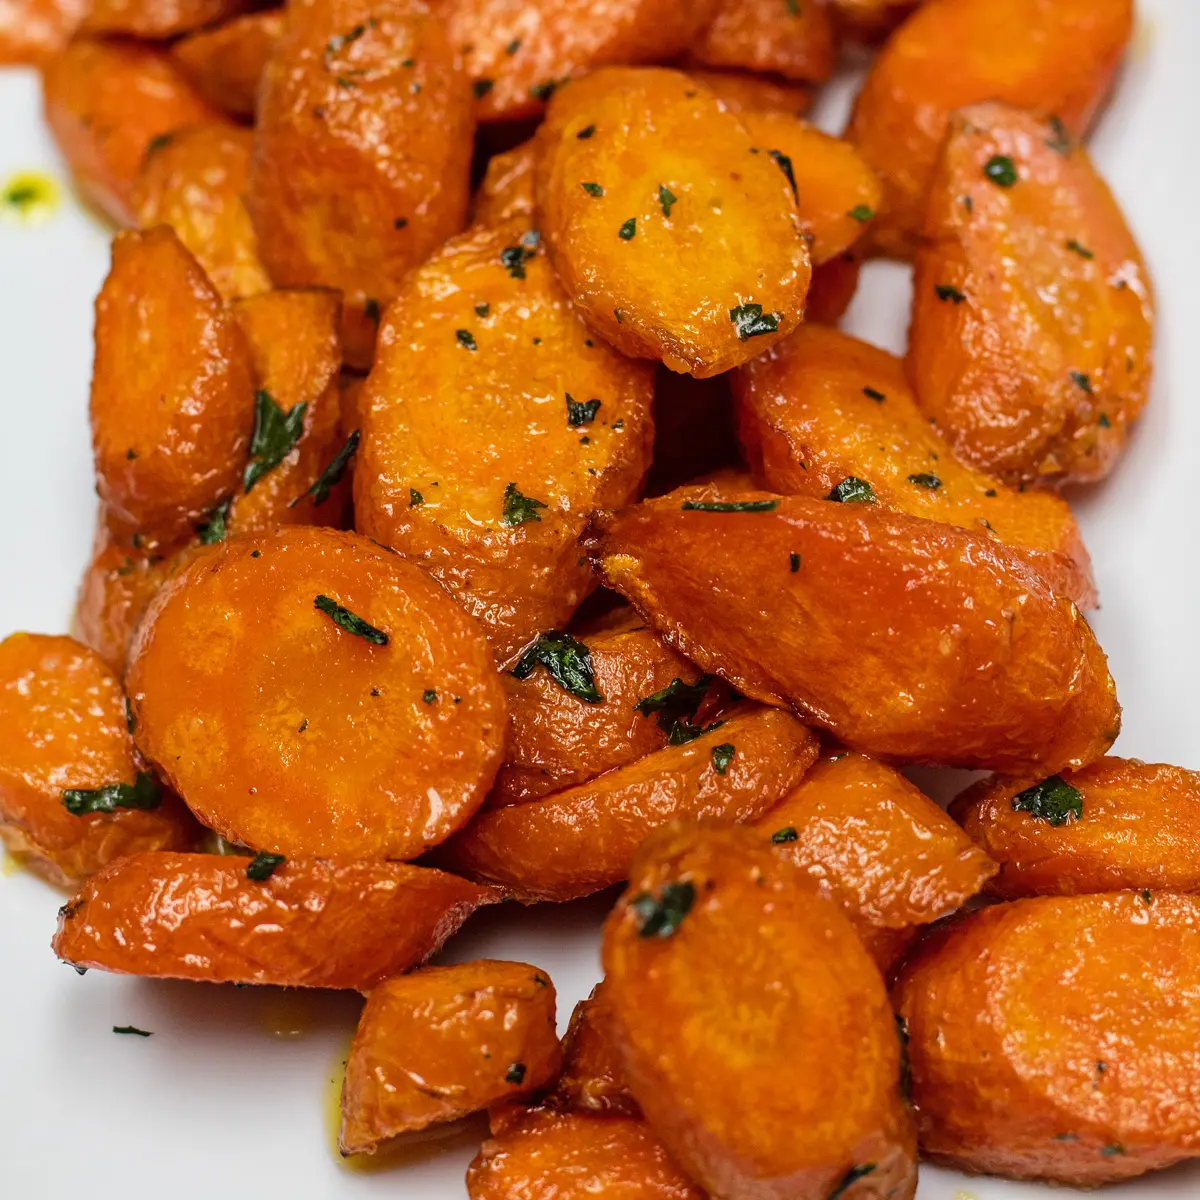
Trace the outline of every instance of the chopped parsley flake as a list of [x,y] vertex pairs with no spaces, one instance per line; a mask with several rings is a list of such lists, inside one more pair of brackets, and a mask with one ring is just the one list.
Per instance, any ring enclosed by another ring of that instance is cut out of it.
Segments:
[[322,505],[328,498],[331,490],[343,477],[350,461],[359,446],[361,435],[360,430],[354,430],[348,437],[346,442],[308,490],[301,496],[288,503],[290,508],[298,504],[307,496],[312,496],[314,507]]
[[1069,154],[1072,148],[1072,142],[1070,134],[1059,117],[1053,116],[1048,119],[1052,134],[1051,138],[1046,139],[1046,145],[1060,154]]
[[1089,376],[1085,373],[1074,370],[1070,372],[1070,378],[1081,390],[1090,395],[1094,395],[1093,388]]
[[422,699],[425,704],[432,704],[436,702],[438,698],[438,692],[434,689],[427,689],[423,691]]
[[596,126],[593,123],[580,130],[576,135],[577,138],[581,140],[586,140],[591,138],[596,131]]
[[471,331],[464,329],[458,329],[456,332],[456,338],[459,344],[471,352],[477,351],[477,343],[475,338]]
[[521,43],[521,39],[515,39],[506,46],[505,51],[507,55],[511,57],[516,54],[520,47]]
[[1075,239],[1069,239],[1065,244],[1066,248],[1072,251],[1085,259],[1090,260],[1094,258],[1094,254]]
[[526,279],[526,273],[525,264],[536,255],[537,240],[532,241],[532,248],[524,245],[515,245],[504,248],[500,254],[500,260],[502,264],[508,271],[511,277],[517,279]]
[[487,95],[494,88],[494,81],[490,79],[485,79],[481,78],[474,81],[473,86],[473,91],[475,98],[480,99]]
[[778,830],[772,834],[771,839],[772,843],[777,844],[783,844],[796,841],[798,840],[798,832],[794,826],[787,826]]
[[314,601],[314,607],[329,617],[341,629],[374,645],[383,646],[388,645],[389,639],[387,634],[371,625],[326,595],[318,595]]
[[931,490],[938,490],[941,486],[941,479],[932,473],[919,473],[917,474],[910,474],[907,478],[909,482]]
[[728,743],[712,747],[711,757],[715,771],[721,775],[725,775],[735,753],[735,745]]
[[935,293],[938,299],[943,302],[948,301],[952,301],[956,306],[962,303],[966,298],[964,294],[955,287],[948,285],[935,285]]
[[519,492],[515,484],[511,482],[506,485],[503,496],[502,524],[506,526],[514,526],[529,522],[540,522],[541,519],[536,510],[548,508],[545,502],[532,498],[526,497]]
[[228,530],[228,521],[230,514],[232,502],[232,497],[226,497],[208,514],[204,522],[196,527],[196,534],[201,544],[215,544],[225,540]]
[[1099,428],[1111,428],[1111,422],[1107,414],[1103,412],[1099,414],[1098,421]]
[[774,511],[777,507],[779,501],[773,500],[745,501],[689,501],[681,503],[681,511],[697,511],[727,513],[752,513]]
[[781,313],[764,313],[761,304],[747,303],[730,309],[730,320],[735,325],[739,339],[744,341],[752,337],[777,332]]
[[603,186],[595,182],[584,182],[580,185],[588,195],[595,198],[602,197],[605,193]]
[[985,177],[998,186],[1005,188],[1009,188],[1015,185],[1018,180],[1017,168],[1010,157],[1002,155],[994,155],[985,165],[983,171]]
[[794,196],[798,198],[797,187],[791,158],[777,149],[768,149],[768,156],[780,169],[789,183]]
[[873,209],[866,205],[859,204],[848,211],[847,215],[859,223],[864,223],[872,219],[875,214]]
[[520,1085],[524,1080],[526,1073],[526,1065],[520,1062],[514,1062],[507,1070],[505,1076],[505,1082],[516,1085]]
[[134,783],[119,782],[92,789],[69,789],[62,792],[62,803],[69,813],[76,816],[83,816],[94,813],[112,813],[118,808],[149,810],[157,809],[161,802],[161,790],[153,775],[147,772],[138,772]]
[[559,81],[551,80],[531,86],[529,90],[531,97],[540,101],[547,101],[556,89]]
[[801,557],[799,553],[793,552],[789,554],[789,562],[790,572],[794,573],[798,572],[801,564]]
[[550,630],[540,635],[522,655],[510,673],[517,679],[527,679],[540,663],[560,687],[587,703],[601,703],[605,700],[596,688],[590,651],[587,645],[558,630]]
[[1083,797],[1079,791],[1060,777],[1055,775],[1015,795],[1012,800],[1012,810],[1027,812],[1036,820],[1042,820],[1057,827],[1083,818]]
[[601,402],[598,398],[582,402],[574,400],[569,393],[566,393],[566,402],[568,425],[572,427],[579,427],[593,422],[601,406]]
[[308,406],[307,402],[300,402],[285,413],[276,403],[268,391],[261,389],[255,395],[255,422],[249,449],[250,461],[245,468],[243,478],[244,491],[248,493],[261,478],[285,459],[302,436],[304,419]]
[[868,386],[864,386],[862,390],[863,394],[868,398],[878,403],[880,403],[886,400],[886,394]]
[[658,199],[664,215],[666,218],[670,218],[671,210],[672,206],[677,202],[677,197],[664,185],[660,184],[658,190]]
[[711,676],[702,676],[690,685],[676,678],[665,688],[640,700],[633,706],[644,718],[656,712],[659,727],[668,734],[668,745],[682,745],[694,740],[703,734],[718,729],[723,722],[716,722],[706,727],[696,724],[693,719],[705,697],[711,680]]
[[877,498],[872,487],[868,482],[853,476],[848,476],[833,488],[825,499],[842,503],[859,502],[877,503]]
[[627,241],[633,239],[636,233],[636,217],[631,217],[623,223],[618,231],[618,236],[623,240]]
[[410,507],[418,507],[424,504],[423,494],[416,489],[410,487]]
[[144,1038],[148,1038],[153,1036],[152,1032],[143,1030],[132,1025],[122,1026],[113,1025],[112,1030],[113,1034],[126,1035],[132,1035]]
[[475,305],[474,310],[477,316],[484,318],[488,317],[490,310],[490,305],[485,302]]
[[643,938],[666,938],[675,934],[694,904],[695,890],[692,883],[687,880],[662,884],[658,898],[647,892],[640,893],[631,900],[629,906],[638,919],[638,935]]
[[246,877],[252,881],[261,882],[265,881],[286,861],[285,856],[268,852],[258,852],[246,868]]

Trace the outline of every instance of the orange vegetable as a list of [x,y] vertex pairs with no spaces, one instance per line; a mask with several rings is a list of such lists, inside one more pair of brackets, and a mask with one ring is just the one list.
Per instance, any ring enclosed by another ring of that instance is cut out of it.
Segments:
[[1109,472],[1149,394],[1154,317],[1152,290],[1144,262],[1115,200],[1082,151],[1062,141],[1054,126],[1000,105],[981,105],[955,115],[933,176],[921,247],[916,257],[908,367],[921,408],[960,456],[1014,484],[1095,480]]
[[474,229],[449,243],[409,277],[383,323],[375,366],[359,405],[363,439],[356,479],[356,524],[362,532],[416,560],[485,625],[499,664],[508,665],[535,636],[565,624],[595,584],[577,541],[592,510],[633,499],[645,478],[652,442],[651,369],[628,361],[588,334],[527,225]]
[[671,745],[588,782],[545,797],[481,813],[440,851],[436,861],[448,869],[500,885],[523,902],[569,900],[597,892],[626,878],[630,859],[645,833],[678,817],[733,823],[751,821],[770,808],[797,783],[817,755],[816,738],[786,713],[748,706],[684,745]]
[[589,323],[616,348],[629,356],[658,359],[672,370],[701,377],[718,374],[762,352],[800,322],[811,269],[790,185],[771,157],[759,151],[743,124],[703,84],[682,72],[647,68],[604,68],[557,92],[538,131],[537,205],[540,227],[562,284]]
[[732,68],[778,75],[787,79],[822,83],[833,74],[836,55],[834,29],[825,0],[806,0],[802,3],[790,3],[786,0],[726,0],[705,32],[691,47],[692,57],[709,67]]
[[1200,892],[1200,870],[1193,850],[1200,835],[1200,774],[1177,767],[1109,756],[1081,769],[1048,779],[991,777],[974,783],[956,799],[950,811],[972,839],[1000,864],[1000,873],[987,887],[991,893],[1007,899],[1042,894],[1073,894],[1125,889],[1160,889]]
[[973,1172],[1091,1187],[1127,1178],[1200,1154],[1200,1112],[1196,1100],[1196,1080],[1200,1075],[1200,1012],[1194,999],[1200,989],[1200,898],[1160,892],[1149,903],[1134,891],[1102,895],[1022,900],[959,917],[925,942],[905,966],[892,995],[908,1031],[913,1101],[918,1113],[922,1153],[933,1160]]
[[208,276],[215,289],[227,300],[268,291],[271,282],[257,255],[257,242],[243,201],[252,144],[252,132],[221,122],[193,126],[159,138],[144,157],[135,186],[134,201],[139,226],[146,229],[162,224],[169,224]]
[[197,542],[174,554],[134,546],[130,540],[111,529],[103,511],[101,511],[92,556],[82,579],[74,613],[73,633],[99,656],[118,677],[124,677],[129,648],[134,632],[162,583],[184,563],[204,550]]
[[508,121],[541,115],[548,97],[573,75],[581,75],[606,64],[670,61],[687,48],[708,22],[721,0],[690,0],[685,5],[668,0],[615,0],[600,7],[585,0],[541,0],[533,7],[524,0],[449,0],[445,10],[451,45],[462,47],[466,68],[473,81],[479,119],[485,122]]
[[489,161],[474,202],[474,216],[477,223],[494,228],[514,221],[532,224],[534,208],[534,176],[537,158],[536,142],[529,140],[508,151],[494,155]]
[[610,1035],[611,1009],[604,984],[596,985],[588,998],[576,1005],[563,1041],[563,1068],[553,1094],[554,1104],[570,1109],[603,1114],[640,1115],[640,1107],[628,1089],[619,1055]]
[[262,410],[292,416],[304,405],[294,429],[297,437],[280,462],[248,485],[243,481],[233,500],[229,523],[236,534],[267,532],[283,524],[343,525],[349,505],[349,487],[344,475],[352,460],[344,457],[347,447],[352,456],[358,440],[343,438],[340,427],[341,400],[338,383],[341,360],[339,333],[340,300],[336,291],[295,289],[271,292],[239,301],[232,309],[250,347],[258,393],[257,404],[262,425]]
[[[504,677],[510,720],[505,762],[485,805],[492,808],[533,799],[589,780],[665,747],[677,715],[653,706],[656,695],[668,690],[694,725],[707,726],[729,693],[721,685],[709,690],[698,669],[666,647],[631,610],[627,610],[594,633],[576,629],[575,636],[587,648],[599,701],[582,698],[556,681],[548,670],[536,670],[520,680],[510,674]],[[643,715],[637,704],[649,699],[651,703]]]
[[499,894],[437,871],[399,863],[317,859],[286,861],[262,877],[269,865],[246,857],[152,852],[121,858],[91,878],[61,911],[52,949],[72,966],[150,977],[297,987],[367,989],[418,964],[436,952],[478,907],[498,901]]
[[42,77],[45,119],[83,197],[118,225],[136,224],[133,195],[136,176],[144,155],[156,139],[183,126],[214,120],[219,116],[176,70],[167,56],[159,50],[135,43],[79,38],[45,63]]
[[241,333],[205,274],[168,226],[119,234],[112,245],[112,267],[96,301],[95,353],[90,412],[98,491],[114,530],[127,536],[137,532],[140,541],[170,544],[188,536],[222,499],[231,495],[242,474],[253,420],[253,391],[248,350]]
[[836,28],[847,36],[867,40],[877,40],[887,34],[916,8],[923,0],[829,0]]
[[853,245],[868,227],[880,202],[880,184],[852,144],[831,136],[789,114],[780,112],[743,113],[741,119],[757,145],[771,156],[793,183],[802,229],[810,238],[810,251],[814,268],[829,261]]
[[0,0],[0,65],[40,65],[63,50],[76,29],[87,7],[87,0]]
[[173,44],[171,54],[176,64],[208,102],[235,117],[253,117],[256,108],[258,88],[268,60],[283,31],[284,14],[282,9],[270,9],[236,17],[219,25],[192,33]]
[[925,924],[952,913],[979,891],[998,868],[943,811],[894,768],[859,754],[837,751],[824,754],[795,789],[751,826],[768,837],[778,852],[806,871],[858,926],[865,924],[895,930]]
[[89,5],[81,26],[86,32],[96,34],[120,34],[147,39],[165,39],[225,20],[250,7],[251,0],[89,0]]
[[814,268],[813,274],[806,302],[805,323],[836,325],[843,317],[856,295],[861,268],[861,259],[856,252],[845,252]]
[[803,84],[787,83],[748,72],[689,69],[689,74],[709,88],[731,113],[741,115],[763,111],[777,111],[786,112],[798,117],[804,115],[812,105],[813,93],[811,88]]
[[703,1195],[678,1168],[643,1120],[635,1117],[559,1111],[553,1108],[533,1108],[483,1146],[467,1171],[467,1187],[470,1200],[591,1200],[599,1195],[608,1200],[704,1200]]
[[858,1200],[913,1196],[916,1184],[915,1122],[901,1095],[901,1048],[883,980],[837,906],[818,897],[804,875],[745,830],[715,830],[677,824],[649,836],[635,857],[628,887],[606,922],[603,951],[611,1025],[631,1089],[655,1131],[692,1177],[715,1196],[788,1200],[850,1194]]
[[399,1134],[458,1119],[498,1101],[531,1094],[555,1080],[562,1060],[555,1028],[555,990],[548,977],[535,967],[515,962],[477,961],[453,966],[429,968],[379,984],[370,992],[351,1046],[341,1098],[342,1120],[338,1143],[343,1154],[374,1153],[382,1142]]
[[422,0],[296,0],[288,6],[288,23],[269,61],[259,94],[254,153],[247,199],[264,263],[278,286],[330,286],[343,291],[345,320],[343,337],[348,364],[368,368],[380,314],[399,289],[405,275],[466,223],[473,125],[471,89],[443,23]]
[[182,805],[139,770],[128,731],[125,701],[118,680],[95,654],[70,638],[16,632],[0,643],[0,731],[0,837],[12,854],[55,883],[70,883],[84,878],[120,856],[145,850],[182,849],[192,844],[200,832]]
[[960,462],[917,407],[900,361],[886,352],[831,329],[805,324],[776,349],[741,369],[734,378],[739,434],[745,456],[757,476],[772,490],[823,498],[848,475],[868,482],[881,506],[947,523],[1006,543],[1054,588],[1083,607],[1095,607],[1096,595],[1088,553],[1066,501],[1041,492],[1020,492]]
[[[1105,751],[1119,731],[1119,708],[1103,654],[1082,616],[1004,545],[963,530],[858,502],[839,503],[710,487],[699,494],[676,493],[595,519],[584,542],[604,583],[625,595],[669,644],[746,695],[767,703],[792,705],[856,749],[897,759],[1007,770],[1057,770],[1090,762]],[[721,511],[728,504],[750,506],[750,511]],[[718,504],[718,511],[695,510],[695,504]]]
[[160,591],[139,630],[131,653],[128,688],[137,720],[137,744],[206,824],[231,842],[289,855],[342,855],[360,858],[413,858],[460,827],[480,805],[500,763],[505,722],[504,698],[480,629],[416,566],[354,534],[293,525],[271,534],[232,539],[180,572]]
[[1046,117],[1057,117],[1065,131],[1077,136],[1084,134],[1104,100],[1133,29],[1133,0],[928,0],[887,42],[874,62],[855,104],[848,135],[884,182],[884,202],[872,241],[882,253],[907,258],[915,248],[925,200],[940,143],[953,111],[963,106],[988,100],[998,100]]

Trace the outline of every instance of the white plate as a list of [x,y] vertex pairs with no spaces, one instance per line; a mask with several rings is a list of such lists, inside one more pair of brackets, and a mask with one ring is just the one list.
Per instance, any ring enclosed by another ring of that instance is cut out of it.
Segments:
[[[0,875],[0,1196],[8,1200],[59,1200],[79,1196],[121,1200],[204,1200],[219,1193],[315,1200],[377,1196],[459,1200],[473,1146],[461,1137],[415,1154],[406,1169],[370,1174],[348,1171],[335,1160],[328,1118],[330,1085],[356,1017],[356,998],[119,979],[95,971],[82,978],[55,960],[48,946],[61,896],[27,874]],[[1142,0],[1139,32],[1116,99],[1093,139],[1093,149],[1145,250],[1157,284],[1160,314],[1154,399],[1123,461],[1105,485],[1075,497],[1105,606],[1093,622],[1110,659],[1126,714],[1119,753],[1198,768],[1196,680],[1200,668],[1196,607],[1198,541],[1195,492],[1200,449],[1200,256],[1195,118],[1200,111],[1200,7],[1191,0]],[[92,300],[107,267],[107,231],[70,202],[43,228],[0,224],[0,634],[13,630],[64,631],[90,543],[94,502],[86,412],[91,354]],[[451,946],[448,957],[518,957],[549,970],[559,989],[561,1023],[599,975],[594,935],[608,898],[538,911],[482,913]],[[0,71],[0,183],[18,169],[44,169],[65,182],[65,172],[41,126],[36,78],[30,71]],[[867,271],[846,327],[892,349],[902,348],[907,317],[907,274],[896,266],[876,263]],[[924,1170],[919,1200],[1033,1200],[1047,1190]],[[1182,1168],[1113,1189],[1124,1200],[1161,1200],[1200,1195],[1200,1170]],[[845,110],[846,81],[825,102],[823,115],[832,128]],[[150,1039],[112,1036],[114,1023],[152,1030]]]

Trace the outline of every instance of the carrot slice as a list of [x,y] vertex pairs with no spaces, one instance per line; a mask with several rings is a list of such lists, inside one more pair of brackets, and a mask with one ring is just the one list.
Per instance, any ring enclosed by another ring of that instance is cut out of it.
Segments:
[[834,493],[843,503],[714,488],[674,493],[595,520],[585,542],[604,583],[625,595],[670,645],[755,700],[793,706],[858,750],[903,760],[1017,771],[1057,770],[1086,763],[1103,754],[1119,730],[1119,707],[1103,653],[1079,612],[1003,545],[968,532],[861,502],[861,481],[845,480]]
[[1092,1188],[1200,1155],[1200,1117],[1194,1097],[1200,1063],[1200,900],[1195,895],[1122,893],[1020,900],[956,918],[925,942],[906,964],[892,995],[909,1037],[913,1101],[918,1111],[922,1152],[930,1159],[973,1172]]
[[1041,492],[1019,491],[956,459],[952,447],[934,431],[917,405],[900,360],[879,349],[828,328],[805,324],[776,350],[739,370],[734,378],[739,434],[745,457],[760,480],[774,491],[824,498],[848,476],[867,481],[880,505],[916,516],[944,522],[1008,544],[1055,589],[1085,608],[1097,605],[1090,560],[1071,510],[1063,499]]
[[[716,830],[678,823],[649,836],[634,859],[628,888],[606,922],[603,952],[612,1028],[631,1089],[658,1135],[693,1178],[716,1196],[758,1196],[768,1200],[852,1194],[860,1200],[913,1196],[916,1184],[916,1129],[901,1089],[901,1049],[884,982],[837,905],[817,897],[805,875],[746,830]],[[786,1068],[790,1059],[808,1064],[799,1074]]]
[[284,17],[282,9],[271,9],[234,18],[216,26],[194,32],[174,43],[171,49],[172,59],[209,103],[235,117],[254,117],[258,90],[267,63],[283,31]]
[[505,723],[504,699],[483,634],[437,585],[410,563],[354,534],[294,525],[273,534],[232,539],[177,574],[158,594],[134,642],[128,679],[139,745],[205,824],[235,843],[285,854],[405,859],[415,857],[463,825],[481,803],[500,763]]
[[555,1079],[562,1060],[555,1027],[555,990],[546,974],[525,963],[482,960],[446,967],[433,967],[381,983],[370,992],[351,1046],[341,1098],[342,1120],[338,1143],[343,1154],[372,1153],[388,1138],[466,1116],[495,1102],[531,1095]]
[[837,49],[832,20],[824,0],[806,0],[802,3],[790,3],[786,0],[726,0],[705,32],[691,47],[691,56],[707,66],[773,74],[792,80],[820,83],[833,74]]
[[253,0],[91,0],[82,24],[83,30],[89,33],[108,35],[124,35],[151,40],[166,39],[225,20],[250,7]]
[[0,835],[13,855],[56,884],[81,880],[120,856],[146,850],[183,849],[193,844],[201,832],[183,806],[135,763],[125,701],[119,682],[97,655],[71,638],[17,632],[0,643],[0,730],[4,731],[0,757]]
[[484,812],[437,854],[439,865],[503,886],[524,902],[569,900],[590,894],[625,879],[631,857],[645,832],[680,816],[732,823],[752,820],[772,806],[797,783],[818,753],[814,734],[785,713],[753,707],[737,712],[683,745],[671,745],[591,781],[541,799]]
[[596,986],[588,998],[575,1006],[563,1044],[563,1069],[553,1093],[553,1103],[572,1109],[604,1114],[640,1115],[640,1107],[629,1091],[619,1054],[610,1034],[611,1011],[605,987],[602,982]]
[[312,859],[277,862],[273,858],[151,852],[121,858],[91,878],[61,911],[52,949],[73,966],[149,977],[299,987],[367,989],[424,961],[439,949],[477,907],[498,901],[500,893],[437,871],[399,863]]
[[1081,769],[1045,779],[993,777],[976,782],[956,798],[950,810],[969,836],[1000,864],[1000,874],[987,886],[990,893],[1007,899],[1042,894],[1072,894],[1125,889],[1200,891],[1200,871],[1193,850],[1200,833],[1200,773],[1164,764],[1149,764],[1133,759],[1106,757]]

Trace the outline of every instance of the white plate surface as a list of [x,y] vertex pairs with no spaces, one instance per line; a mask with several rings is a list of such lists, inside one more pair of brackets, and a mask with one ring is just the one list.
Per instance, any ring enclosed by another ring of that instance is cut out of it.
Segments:
[[[328,1095],[356,1017],[356,998],[122,979],[93,972],[82,978],[55,960],[48,946],[61,896],[24,872],[0,872],[0,1197],[7,1199],[199,1200],[222,1194],[337,1200],[381,1196],[460,1200],[473,1144],[462,1136],[415,1151],[405,1169],[379,1173],[348,1172],[332,1151]],[[1073,496],[1095,567],[1104,606],[1092,622],[1108,654],[1126,714],[1117,753],[1198,768],[1200,636],[1196,618],[1200,436],[1200,170],[1195,129],[1200,110],[1200,6],[1193,0],[1142,0],[1138,34],[1115,100],[1092,139],[1093,153],[1122,203],[1152,267],[1159,299],[1156,383],[1151,404],[1121,464],[1104,485]],[[107,267],[108,231],[69,200],[44,227],[0,226],[0,630],[64,631],[90,543],[94,506],[87,415],[93,299]],[[526,959],[550,971],[559,989],[561,1024],[599,976],[595,933],[609,897],[530,912],[485,912],[449,947],[448,960],[485,955]],[[17,170],[43,169],[65,183],[66,174],[40,121],[37,81],[32,71],[0,71],[0,184]],[[889,263],[869,266],[845,327],[895,351],[903,346],[907,318],[908,272]],[[926,1169],[918,1200],[1035,1200],[1048,1190]],[[1200,1169],[1165,1172],[1109,1191],[1122,1200],[1165,1200],[1200,1195]],[[825,122],[836,129],[851,86],[847,79],[822,103]],[[114,1023],[153,1030],[151,1039],[112,1036]]]

